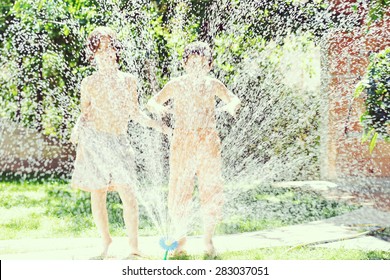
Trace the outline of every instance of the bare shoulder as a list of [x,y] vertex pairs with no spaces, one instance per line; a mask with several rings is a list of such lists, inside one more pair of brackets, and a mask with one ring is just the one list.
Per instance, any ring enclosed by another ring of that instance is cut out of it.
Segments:
[[120,77],[122,77],[127,83],[132,84],[137,83],[137,79],[136,76],[130,73],[120,71],[119,74],[120,72]]
[[185,78],[185,76],[180,76],[178,77],[172,78],[166,85],[175,87],[180,85],[184,82],[186,81]]
[[207,83],[208,81],[212,86],[219,87],[225,87],[225,86],[221,81],[216,78],[212,77],[208,77],[207,79]]
[[162,91],[167,93],[174,94],[179,90],[184,81],[182,77],[181,75],[181,77],[177,77],[173,78],[167,82],[164,86],[163,90]]
[[91,76],[88,76],[84,78],[83,79],[81,82],[81,88],[90,88],[93,83],[94,79],[94,75],[89,75]]
[[208,77],[208,81],[209,87],[211,87],[216,94],[218,95],[222,93],[225,93],[227,90],[226,86],[219,80],[216,78],[212,77]]

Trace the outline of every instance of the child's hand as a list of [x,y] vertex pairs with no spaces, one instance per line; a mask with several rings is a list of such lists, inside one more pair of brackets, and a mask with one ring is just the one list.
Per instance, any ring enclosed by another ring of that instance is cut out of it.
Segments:
[[221,108],[221,110],[225,111],[232,115],[234,117],[236,117],[236,112],[238,108],[239,107],[235,104],[232,104],[230,103],[226,105]]
[[71,133],[70,140],[73,145],[76,145],[78,142],[79,135],[77,134],[79,134],[78,131],[78,127],[75,127],[72,131]]
[[153,112],[158,115],[165,115],[167,113],[167,109],[163,106],[159,105],[157,105],[153,107]]
[[171,137],[173,133],[173,129],[165,125],[163,125],[162,130],[163,133],[169,135],[167,136]]
[[73,145],[76,145],[78,143],[79,135],[80,125],[82,125],[83,119],[82,115],[81,117],[80,115],[76,122],[71,132],[70,140]]
[[170,113],[170,110],[166,107],[157,103],[153,100],[150,100],[147,105],[147,109],[151,112],[158,115],[164,115]]

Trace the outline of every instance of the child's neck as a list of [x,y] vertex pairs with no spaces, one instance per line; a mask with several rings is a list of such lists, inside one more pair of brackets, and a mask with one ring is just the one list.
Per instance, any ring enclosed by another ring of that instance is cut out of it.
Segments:
[[204,71],[189,71],[191,72],[187,72],[188,76],[190,76],[191,78],[200,79],[198,78],[203,78],[207,76],[208,72]]
[[119,68],[117,63],[113,63],[115,64],[110,64],[98,65],[97,69],[99,73],[105,74],[104,73],[110,74],[108,73],[113,73],[117,72]]

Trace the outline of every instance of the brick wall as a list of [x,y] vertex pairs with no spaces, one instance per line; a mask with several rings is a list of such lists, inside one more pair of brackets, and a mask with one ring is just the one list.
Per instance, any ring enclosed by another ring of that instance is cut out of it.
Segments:
[[[361,143],[362,129],[359,120],[360,116],[364,110],[362,98],[353,99],[354,92],[357,84],[363,77],[369,62],[369,53],[378,52],[390,46],[390,17],[388,13],[383,20],[372,25],[368,29],[364,22],[361,26],[348,31],[344,30],[334,30],[329,33],[323,48],[323,74],[325,91],[327,95],[328,104],[327,117],[327,128],[325,140],[325,161],[322,174],[324,178],[334,180],[346,177],[357,176],[390,178],[390,145],[379,138],[372,154],[369,153],[368,143]],[[334,1],[338,5],[340,1]]]
[[46,174],[70,174],[73,168],[73,162],[75,153],[74,148],[70,143],[63,143],[58,139],[42,135],[33,130],[25,128],[17,124],[5,119],[0,119],[0,174],[14,174],[18,175],[33,174],[39,175]]

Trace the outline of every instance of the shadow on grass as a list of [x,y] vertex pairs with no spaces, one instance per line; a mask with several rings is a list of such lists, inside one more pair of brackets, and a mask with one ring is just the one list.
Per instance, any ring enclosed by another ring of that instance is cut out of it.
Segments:
[[223,258],[219,255],[217,255],[213,256],[208,254],[200,255],[191,255],[187,253],[182,253],[182,254],[171,256],[173,257],[169,257],[169,260],[223,260]]
[[368,252],[367,253],[367,259],[370,260],[390,260],[390,252],[378,251],[370,251]]
[[22,175],[13,173],[9,173],[1,172],[0,170],[0,182],[16,184],[16,185],[25,184],[40,184],[56,182],[62,184],[68,183],[70,181],[71,175],[72,174],[52,173],[51,174],[45,173],[27,173]]
[[386,227],[388,228],[384,228],[384,230],[380,231],[376,231],[371,233],[370,235],[376,238],[380,239],[384,241],[390,242],[390,227]]
[[266,248],[242,251],[238,251],[224,252],[214,257],[209,256],[205,254],[203,255],[192,255],[188,253],[170,257],[168,260],[390,260],[390,252],[386,251],[366,251],[353,249],[309,247],[288,251],[290,247],[274,247],[272,248]]
[[274,247],[272,248],[266,248],[243,251],[239,251],[225,252],[221,254],[221,258],[225,260],[390,260],[390,251],[366,251],[354,249],[334,248],[308,247],[292,250],[288,247]]

